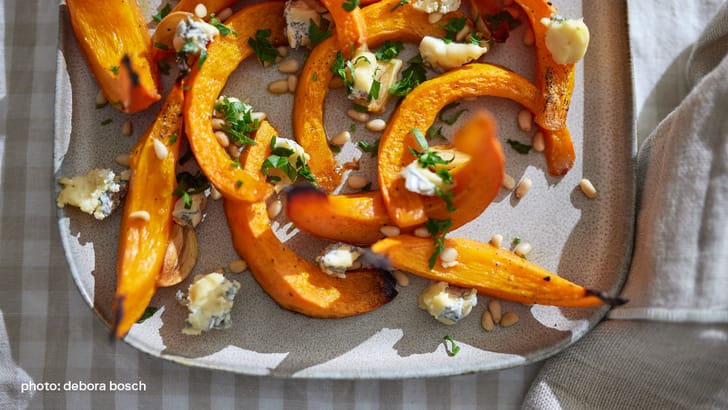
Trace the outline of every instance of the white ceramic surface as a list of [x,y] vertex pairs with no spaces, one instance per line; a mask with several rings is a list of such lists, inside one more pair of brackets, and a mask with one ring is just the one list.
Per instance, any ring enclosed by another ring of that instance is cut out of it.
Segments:
[[[481,295],[472,315],[451,328],[436,322],[417,307],[416,298],[428,282],[414,277],[392,302],[367,315],[339,320],[312,319],[280,309],[247,273],[226,273],[243,284],[232,313],[234,327],[194,337],[181,334],[187,310],[173,299],[177,289],[186,290],[189,282],[158,291],[150,305],[164,307],[142,325],[135,325],[125,340],[144,352],[186,364],[221,369],[247,374],[320,378],[391,378],[446,375],[505,368],[539,360],[556,353],[584,335],[604,316],[606,308],[582,309],[529,306],[506,302],[503,309],[519,313],[519,325],[486,333],[479,322],[489,298]],[[528,258],[584,286],[616,294],[623,283],[632,248],[635,191],[631,77],[625,2],[598,2],[561,0],[556,3],[564,17],[584,16],[593,36],[584,62],[578,65],[574,94],[568,120],[577,155],[575,166],[564,178],[548,176],[542,154],[519,155],[504,143],[509,138],[530,144],[530,134],[519,130],[515,121],[519,107],[513,102],[489,98],[463,103],[462,107],[485,106],[496,114],[506,157],[506,172],[518,179],[529,176],[534,182],[531,192],[520,201],[504,189],[480,218],[450,235],[486,240],[498,232],[508,241],[517,235],[534,246]],[[123,170],[113,162],[116,155],[128,151],[150,123],[160,104],[141,114],[129,116],[108,107],[96,110],[94,103],[97,87],[75,43],[64,7],[60,6],[61,37],[58,60],[54,178],[82,174],[97,166]],[[58,211],[59,228],[72,273],[82,296],[103,321],[109,322],[114,285],[119,214],[100,222],[71,208]],[[268,81],[284,77],[274,66],[264,70],[252,59],[242,63],[225,88],[225,94],[249,100],[258,111],[265,111],[283,136],[291,136],[290,115],[293,97],[271,95],[264,90]],[[220,202],[211,201],[198,232],[202,250],[194,274],[210,272],[236,259]],[[521,45],[525,24],[513,31],[508,42],[487,54],[483,60],[504,65],[532,79],[534,74],[533,50]],[[331,136],[353,123],[342,112],[343,92],[331,91],[326,103],[327,131]],[[326,243],[299,232],[286,242],[309,257]],[[371,171],[374,162],[350,144],[338,156],[342,162],[361,156],[362,172]],[[588,200],[577,187],[582,176],[590,179],[600,192],[597,200]],[[454,357],[447,356],[442,342],[445,335],[451,335],[463,349]],[[360,124],[354,134],[354,141],[377,138]],[[134,137],[122,136],[121,127],[126,118],[133,118]],[[441,124],[448,135],[468,116],[467,112],[454,127]],[[273,226],[286,230],[286,218],[282,215]]]

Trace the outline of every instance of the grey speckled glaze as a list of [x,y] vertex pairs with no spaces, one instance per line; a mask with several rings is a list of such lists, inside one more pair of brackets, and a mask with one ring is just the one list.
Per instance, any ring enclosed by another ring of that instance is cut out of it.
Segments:
[[[504,303],[504,309],[517,312],[521,319],[517,326],[485,333],[479,323],[489,298],[482,296],[470,317],[452,328],[438,323],[416,307],[416,298],[428,283],[415,277],[391,303],[367,315],[339,320],[312,319],[280,309],[247,273],[226,275],[243,283],[233,311],[233,328],[223,331],[214,331],[195,337],[180,333],[187,311],[173,300],[178,288],[186,290],[189,281],[172,288],[159,289],[151,304],[163,308],[143,324],[134,326],[125,341],[147,353],[186,364],[249,374],[317,378],[392,378],[449,375],[511,367],[552,356],[584,335],[604,316],[606,309],[572,309]],[[592,32],[590,50],[578,67],[574,96],[568,120],[578,158],[573,169],[561,179],[549,176],[541,154],[519,155],[505,145],[507,173],[518,179],[527,176],[535,182],[530,193],[519,202],[505,189],[479,219],[452,234],[486,241],[497,232],[508,240],[518,235],[535,247],[528,258],[582,285],[615,293],[621,288],[631,256],[635,193],[631,79],[625,2],[599,2],[563,0],[556,2],[565,17],[584,17]],[[144,113],[128,116],[109,107],[97,109],[93,106],[97,87],[75,43],[64,6],[60,6],[61,34],[56,95],[55,178],[85,173],[95,167],[121,168],[113,162],[116,155],[127,152],[151,122],[159,104]],[[59,228],[71,270],[84,300],[108,323],[114,289],[119,214],[100,222],[71,208],[58,211]],[[228,83],[224,94],[249,100],[257,110],[265,111],[282,136],[291,136],[290,113],[293,95],[274,96],[266,93],[265,84],[283,76],[274,67],[263,71],[255,60],[243,62]],[[220,202],[212,202],[198,233],[202,252],[193,274],[210,272],[236,259]],[[520,43],[525,24],[515,30],[506,46],[495,48],[484,59],[510,67],[532,80],[534,73],[532,51]],[[531,136],[519,130],[516,123],[517,104],[489,97],[462,103],[465,108],[485,106],[499,117],[500,140],[513,139],[528,143]],[[350,127],[351,121],[341,114],[343,92],[334,90],[326,101],[328,135]],[[310,257],[325,244],[299,232],[286,242],[300,253]],[[597,200],[588,200],[577,187],[580,178],[588,177],[600,192]],[[458,355],[449,358],[442,343],[444,334],[452,336],[463,348]],[[134,136],[124,138],[120,128],[127,117],[134,120]],[[362,154],[350,145],[338,156],[342,162]],[[364,154],[359,173],[373,172],[374,161]],[[377,138],[359,125],[353,140]],[[468,116],[466,112],[457,125],[442,128],[447,135]],[[278,218],[274,226],[286,228],[285,216]]]

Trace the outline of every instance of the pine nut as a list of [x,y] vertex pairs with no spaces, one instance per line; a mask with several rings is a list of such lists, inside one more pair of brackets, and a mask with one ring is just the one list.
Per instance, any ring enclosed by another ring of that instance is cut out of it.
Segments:
[[386,225],[380,228],[380,232],[386,237],[390,237],[397,236],[400,234],[400,228],[396,226],[392,226]]
[[358,175],[350,175],[347,181],[347,184],[350,188],[359,190],[367,186],[370,182],[368,179],[362,176]]
[[294,93],[296,89],[298,81],[298,77],[295,75],[289,75],[287,79],[288,89],[289,92]]
[[226,133],[222,131],[216,131],[215,130],[214,135],[217,141],[222,147],[227,148],[230,144],[229,139]]
[[148,222],[149,221],[151,217],[148,211],[142,210],[138,210],[140,211],[134,211],[129,214],[129,218],[134,219],[140,219],[146,222]]
[[227,151],[231,158],[236,159],[240,157],[241,155],[241,147],[239,147],[233,144],[231,144],[227,147]]
[[274,200],[268,205],[267,210],[268,215],[270,219],[274,219],[275,218],[281,213],[283,205],[281,200]]
[[386,123],[383,119],[375,119],[368,121],[366,124],[366,128],[371,131],[375,132],[379,132],[384,130],[385,129],[387,124]]
[[207,15],[207,10],[206,6],[202,3],[198,3],[195,7],[194,10],[194,14],[201,19],[206,17]]
[[450,247],[445,247],[440,255],[440,258],[442,262],[452,262],[456,261],[458,256],[458,252],[457,249]]
[[535,151],[539,152],[543,152],[545,149],[545,138],[543,132],[539,131],[534,134],[532,141],[532,146]]
[[438,22],[442,19],[443,15],[444,14],[437,12],[433,12],[435,13],[430,13],[428,16],[428,21],[430,24],[434,24]]
[[500,326],[506,328],[514,325],[518,323],[519,319],[519,316],[514,312],[507,312],[505,313],[504,313],[502,318],[500,322]]
[[277,50],[282,57],[287,57],[289,53],[289,47],[285,46],[281,46],[277,47]]
[[104,106],[109,103],[105,95],[102,90],[99,90],[96,95],[95,100],[95,106],[99,108]]
[[532,123],[533,119],[530,111],[523,109],[518,114],[518,124],[520,129],[525,132],[530,132],[532,129]]
[[494,234],[490,240],[490,244],[496,247],[501,247],[503,239],[503,236],[499,234]]
[[336,89],[343,88],[345,84],[343,79],[339,76],[337,75],[332,78],[329,83],[329,89]]
[[354,120],[363,123],[367,122],[369,119],[369,114],[365,112],[359,112],[354,109],[348,109],[347,111],[347,115]]
[[131,136],[133,132],[133,126],[132,121],[133,120],[129,119],[123,123],[122,128],[122,134],[126,136]]
[[489,332],[494,330],[495,326],[495,323],[493,318],[491,314],[487,309],[483,314],[481,318],[481,325],[483,329]]
[[532,246],[527,242],[520,242],[514,249],[514,253],[519,256],[523,257],[530,253],[532,249]]
[[210,187],[210,197],[214,200],[218,200],[222,198],[222,194],[212,185]]
[[168,156],[168,150],[164,143],[163,143],[159,140],[157,138],[153,138],[153,146],[155,154],[156,155],[158,159],[163,160]]
[[397,283],[397,285],[402,287],[406,287],[409,285],[410,281],[408,276],[403,272],[399,270],[395,270],[391,273]]
[[520,199],[526,196],[532,186],[532,181],[529,177],[524,177],[518,184],[515,191],[516,198]]
[[528,28],[524,31],[523,40],[523,44],[530,47],[531,46],[535,43],[535,38],[533,30],[529,28]]
[[240,273],[246,270],[247,268],[247,264],[244,260],[240,259],[240,260],[231,261],[228,267],[232,273]]
[[264,112],[252,112],[251,115],[251,119],[255,121],[256,120],[259,122],[263,121],[267,119],[267,114]]
[[214,130],[222,130],[226,123],[227,122],[223,119],[219,118],[213,118],[211,121],[213,131]]
[[595,199],[598,195],[596,189],[592,183],[589,179],[584,178],[579,181],[579,186],[582,191],[584,195],[591,199]]
[[351,140],[351,133],[348,131],[342,131],[332,138],[330,142],[333,145],[338,146],[342,146]]
[[288,82],[287,78],[282,80],[277,80],[272,82],[268,84],[268,91],[274,94],[280,94],[287,93],[288,91]]
[[129,167],[130,161],[129,163],[130,158],[130,154],[120,154],[115,157],[115,162],[120,165]]
[[502,309],[500,301],[497,299],[491,299],[488,304],[487,310],[490,312],[492,319],[494,323],[500,323],[502,316]]
[[514,189],[516,184],[514,178],[508,174],[504,174],[502,184],[504,188],[508,190],[512,190]]
[[279,65],[279,70],[281,73],[292,74],[297,72],[300,66],[298,61],[294,59],[288,59],[284,61]]
[[414,235],[418,237],[425,238],[431,237],[431,235],[427,228],[423,226],[419,226],[421,227],[416,228],[414,232]]
[[466,37],[470,34],[471,30],[469,26],[465,25],[461,30],[456,33],[456,38],[455,36],[456,41],[460,42],[464,41]]
[[223,9],[216,15],[219,20],[224,22],[226,20],[233,14],[233,10],[229,7]]

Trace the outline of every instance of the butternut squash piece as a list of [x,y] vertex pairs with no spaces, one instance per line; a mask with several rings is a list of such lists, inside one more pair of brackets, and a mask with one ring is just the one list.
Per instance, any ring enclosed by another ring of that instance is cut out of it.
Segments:
[[189,143],[200,167],[210,181],[224,196],[243,201],[254,202],[265,198],[273,192],[271,186],[252,172],[244,170],[236,166],[227,152],[217,141],[213,133],[211,120],[215,102],[225,85],[229,76],[242,61],[254,53],[248,43],[249,38],[255,38],[256,30],[271,29],[270,41],[274,44],[284,44],[286,40],[283,34],[285,23],[283,16],[284,2],[266,2],[247,6],[226,20],[226,24],[238,33],[238,36],[230,35],[217,37],[209,46],[207,58],[201,66],[196,64],[191,74],[184,107],[186,130]]
[[[117,267],[117,286],[113,307],[115,321],[113,325],[113,333],[118,338],[123,337],[137,320],[141,317],[156,289],[156,283],[168,244],[172,220],[172,213],[176,199],[173,194],[176,184],[175,168],[181,140],[183,93],[181,84],[175,84],[166,99],[159,114],[151,126],[133,149],[130,156],[131,177],[123,211],[119,239]],[[159,159],[155,144],[163,143],[167,151],[166,157]]]
[[[358,5],[354,6],[353,0],[319,0],[330,13],[334,23],[336,33],[335,37],[337,41],[339,49],[347,58],[351,56],[351,51],[362,45],[367,44],[367,27],[361,10]],[[350,8],[348,11],[345,7]]]
[[528,304],[551,305],[569,307],[591,307],[606,304],[615,305],[624,304],[625,300],[579,286],[507,250],[484,243],[460,238],[445,238],[445,246],[455,248],[458,252],[457,265],[449,268],[443,268],[439,260],[431,271],[427,262],[434,249],[433,239],[405,235],[383,239],[372,246],[372,251],[387,256],[394,267],[431,280],[448,282],[453,285],[465,288],[475,288],[480,293],[501,299]]
[[[312,317],[325,318],[334,318],[352,316],[368,312],[386,304],[397,295],[392,277],[387,272],[372,270],[349,271],[345,279],[328,275],[306,260],[300,257],[278,239],[272,229],[264,200],[254,203],[236,202],[226,197],[224,207],[231,233],[234,247],[241,257],[246,260],[254,277],[266,293],[283,308]],[[260,179],[264,178],[260,171],[263,162],[270,152],[269,143],[272,137],[279,134],[264,120],[256,134],[257,144],[250,148],[245,159],[245,169],[251,173],[258,170]]]
[[[329,147],[324,125],[324,103],[333,74],[330,69],[337,57],[338,45],[336,38],[329,38],[314,48],[311,52],[301,72],[294,100],[293,117],[293,130],[295,138],[311,156],[311,169],[317,179],[317,184],[328,193],[332,191],[340,184],[341,172]],[[367,28],[367,43],[372,49],[387,40],[418,41],[425,35],[443,37],[446,31],[437,25],[429,23],[426,13],[414,9],[407,4],[392,10],[399,0],[384,0],[361,9]],[[442,19],[446,21],[452,17],[461,17],[462,13],[450,13]]]
[[109,0],[101,7],[96,0],[66,0],[72,28],[81,51],[103,93],[111,104],[126,113],[133,113],[143,110],[161,99],[159,73],[157,66],[152,59],[152,42],[144,19],[136,1],[126,0]]
[[238,0],[180,0],[177,4],[172,11],[174,12],[179,11],[190,12],[194,12],[195,8],[198,4],[202,4],[206,6],[207,11],[208,15],[213,13],[217,13],[222,10],[235,4]]
[[545,146],[544,155],[546,160],[548,171],[552,176],[563,176],[572,168],[575,160],[575,152],[569,129],[565,127],[557,131],[543,130],[545,142]]

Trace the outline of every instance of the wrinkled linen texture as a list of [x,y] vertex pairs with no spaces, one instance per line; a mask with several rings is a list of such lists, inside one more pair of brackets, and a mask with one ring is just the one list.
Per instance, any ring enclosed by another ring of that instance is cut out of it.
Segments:
[[658,125],[641,146],[638,155],[638,213],[633,260],[622,294],[630,302],[611,311],[607,320],[574,346],[546,363],[526,396],[524,408],[534,409],[553,408],[728,408],[728,245],[728,2],[723,4],[700,38],[675,68],[690,91],[673,111]]

